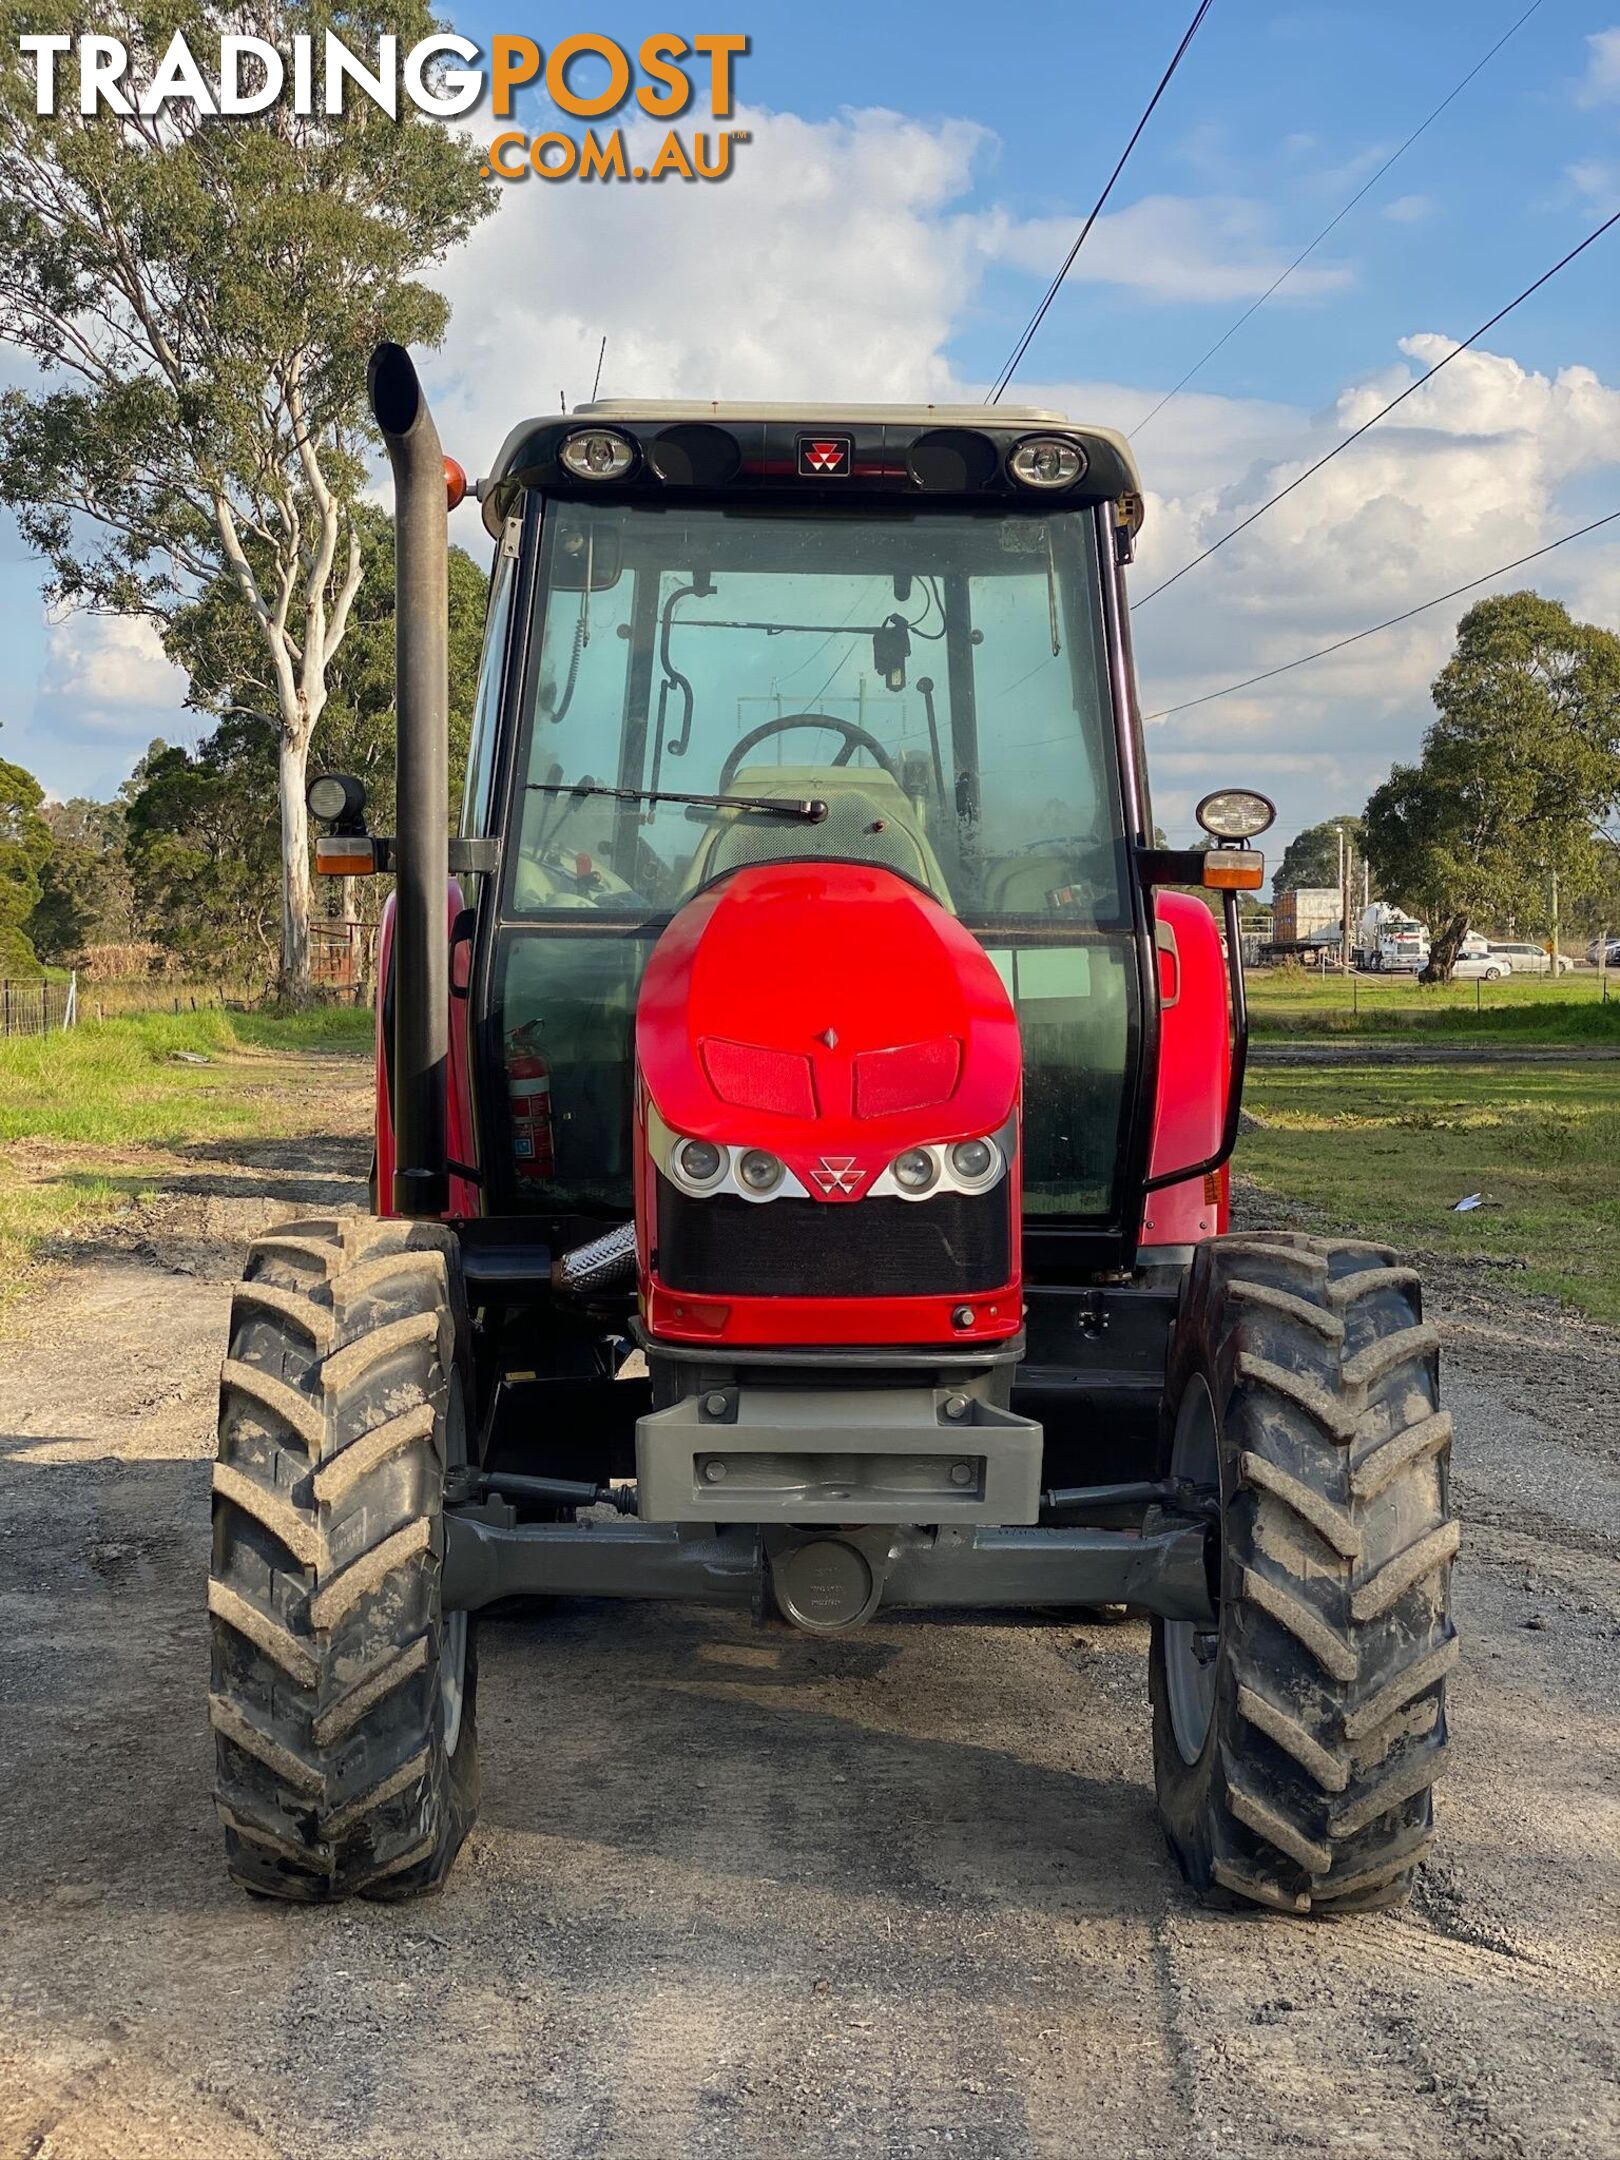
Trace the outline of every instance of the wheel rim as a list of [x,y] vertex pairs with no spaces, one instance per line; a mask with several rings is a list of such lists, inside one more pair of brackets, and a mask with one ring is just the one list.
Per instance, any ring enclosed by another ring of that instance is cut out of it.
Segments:
[[[464,1609],[441,1616],[439,1655],[439,1688],[445,1755],[454,1755],[458,1743],[464,1705],[468,1636],[468,1615]],[[467,1460],[465,1415],[459,1378],[452,1377],[446,1416],[446,1466],[451,1469],[464,1467]]]
[[[1219,1631],[1188,1621],[1166,1620],[1163,1637],[1167,1700],[1172,1728],[1179,1751],[1189,1765],[1197,1761],[1207,1741],[1213,1719],[1219,1661]],[[1190,1379],[1178,1409],[1171,1459],[1171,1475],[1208,1490],[1219,1489],[1219,1463],[1216,1418],[1212,1396],[1202,1373]]]

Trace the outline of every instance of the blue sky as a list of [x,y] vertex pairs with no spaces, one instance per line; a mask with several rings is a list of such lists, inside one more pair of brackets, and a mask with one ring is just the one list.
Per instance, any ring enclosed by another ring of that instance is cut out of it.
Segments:
[[[1000,363],[1116,155],[1191,12],[1189,0],[1059,6],[825,2],[812,11],[757,5],[708,22],[753,36],[736,82],[757,136],[723,187],[656,191],[519,186],[443,279],[457,311],[432,383],[475,466],[515,417],[585,392],[600,330],[610,335],[606,391],[829,396],[975,395]],[[1264,308],[1137,443],[1151,502],[1139,595],[1442,351],[1401,341],[1461,337],[1620,204],[1620,2],[1547,1],[1336,233],[1301,278]],[[1281,6],[1217,0],[1070,283],[1050,313],[1014,390],[1062,399],[1078,415],[1130,428],[1522,11],[1527,0]],[[1137,640],[1150,710],[1277,663],[1528,550],[1620,500],[1619,228],[1407,409],[1279,512],[1140,616]],[[1174,827],[1206,783],[1252,777],[1280,797],[1283,830],[1361,801],[1393,757],[1415,750],[1456,610],[1153,731],[1162,814]],[[45,629],[33,566],[9,529],[0,538],[1,753],[30,765],[55,793],[110,790],[152,733],[196,733],[174,709],[174,682],[130,625]],[[1593,543],[1551,558],[1537,582],[1620,628],[1620,548]],[[662,10],[614,7],[567,18],[631,42],[671,24]],[[455,12],[468,36],[547,27],[492,6]]]

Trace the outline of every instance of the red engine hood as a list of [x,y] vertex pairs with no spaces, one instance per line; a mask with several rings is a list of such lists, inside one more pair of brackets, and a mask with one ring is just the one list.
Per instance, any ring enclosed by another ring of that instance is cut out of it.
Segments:
[[637,1014],[637,1057],[649,1096],[669,1127],[688,1136],[769,1147],[795,1168],[830,1155],[853,1157],[865,1172],[849,1199],[902,1147],[919,1141],[944,1142],[999,1131],[1016,1107],[1022,1065],[1017,1023],[1002,981],[978,942],[930,897],[885,869],[843,863],[750,866],[706,891],[680,912],[660,939],[645,973]]

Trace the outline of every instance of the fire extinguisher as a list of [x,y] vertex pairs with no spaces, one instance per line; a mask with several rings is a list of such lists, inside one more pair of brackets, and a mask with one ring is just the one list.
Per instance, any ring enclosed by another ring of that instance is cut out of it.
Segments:
[[549,1068],[540,1049],[538,1024],[532,1023],[514,1030],[506,1041],[506,1062],[515,1174],[520,1187],[549,1186],[553,1180],[555,1164]]

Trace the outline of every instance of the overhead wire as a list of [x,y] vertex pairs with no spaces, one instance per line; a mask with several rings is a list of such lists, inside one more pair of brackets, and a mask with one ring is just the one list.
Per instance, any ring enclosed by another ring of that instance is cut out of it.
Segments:
[[1291,277],[1469,85],[1535,12],[1543,5],[1543,0],[1534,0],[1428,115],[1401,143],[1309,243],[1128,433],[1137,437],[1167,407],[1221,349],[1281,287]]
[[1144,715],[1144,722],[1163,719],[1207,704],[1265,682],[1343,650],[1506,575],[1604,527],[1620,521],[1619,508],[1535,550],[1403,612],[1321,648],[1204,695]]
[[1213,0],[1202,0],[1186,30],[1103,189],[1053,280],[1002,368],[985,400],[988,405],[997,405],[1031,344],[1044,318],[1097,221],[1151,117],[1210,8]]
[[1136,609],[1145,606],[1211,557],[1344,452],[1534,294],[1620,221],[1620,211],[1616,211],[1539,277],[1451,349],[1441,359],[1232,528],[1133,604]]

